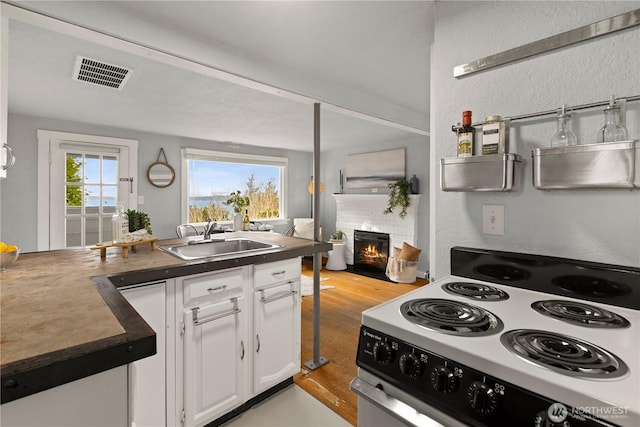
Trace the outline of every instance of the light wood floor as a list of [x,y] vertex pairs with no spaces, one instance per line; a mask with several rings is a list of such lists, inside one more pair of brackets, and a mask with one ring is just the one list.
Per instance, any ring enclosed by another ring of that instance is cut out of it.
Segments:
[[[357,425],[357,396],[349,390],[349,384],[357,372],[355,361],[362,311],[427,284],[427,280],[420,280],[413,284],[399,284],[370,278],[343,271],[331,271],[323,268],[320,272],[321,278],[327,278],[321,285],[332,285],[336,288],[321,291],[320,308],[320,355],[330,359],[328,363],[312,371],[302,365],[302,372],[294,376],[294,382],[353,425]],[[304,296],[302,303],[302,339],[301,360],[303,364],[313,358],[313,296]],[[303,261],[302,271],[304,275],[313,276],[313,268],[311,262]]]

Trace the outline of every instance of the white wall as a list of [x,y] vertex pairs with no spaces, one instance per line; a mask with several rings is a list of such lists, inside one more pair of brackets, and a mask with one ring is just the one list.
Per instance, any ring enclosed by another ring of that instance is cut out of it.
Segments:
[[[19,246],[23,252],[37,251],[37,173],[42,172],[37,170],[37,129],[41,129],[134,139],[139,140],[138,176],[134,177],[138,186],[138,195],[144,196],[144,204],[138,206],[138,210],[149,214],[154,235],[163,238],[175,238],[175,228],[181,221],[180,210],[181,170],[180,147],[203,148],[222,151],[230,151],[223,143],[142,132],[116,128],[42,118],[17,115],[9,115],[8,137],[17,159],[15,167],[11,169],[6,179],[0,180],[1,232],[1,239]],[[289,157],[289,166],[287,184],[289,188],[294,190],[288,193],[288,217],[308,216],[308,194],[295,191],[295,186],[298,182],[307,180],[312,164],[312,153],[247,146],[243,146],[236,152]],[[169,188],[156,188],[147,181],[147,168],[157,159],[160,148],[164,148],[168,161],[176,170],[176,180]]]
[[[640,95],[640,28],[634,28],[459,79],[453,78],[453,67],[458,65],[610,17],[640,7],[639,1],[537,2],[510,1],[486,2],[445,2],[436,2],[435,34],[432,58],[431,141],[432,177],[439,177],[439,158],[456,156],[456,140],[450,126],[460,121],[462,110],[473,110],[474,121],[481,121],[489,114],[509,116],[557,108],[564,103],[575,105],[605,100],[614,94],[618,97]],[[432,273],[436,278],[450,273],[449,249],[455,245],[542,254],[635,266],[640,266],[640,191],[608,190],[543,192],[532,188],[531,149],[545,146],[555,130],[555,118],[514,122],[511,131],[511,151],[520,154],[524,161],[523,187],[514,193],[444,193],[439,188],[439,178],[432,181],[432,236],[435,240],[430,252]],[[595,142],[595,135],[604,118],[601,108],[573,113],[573,128],[580,141]],[[482,208],[483,204],[502,204],[505,210],[505,236],[482,235]],[[640,102],[628,103],[627,126],[631,137],[640,138]]]

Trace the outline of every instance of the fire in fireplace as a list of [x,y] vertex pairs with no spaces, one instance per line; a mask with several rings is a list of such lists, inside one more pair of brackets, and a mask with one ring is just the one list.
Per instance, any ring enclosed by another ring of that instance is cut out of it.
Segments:
[[354,257],[353,272],[359,274],[384,280],[388,280],[385,274],[389,253],[389,234],[358,230],[354,230]]

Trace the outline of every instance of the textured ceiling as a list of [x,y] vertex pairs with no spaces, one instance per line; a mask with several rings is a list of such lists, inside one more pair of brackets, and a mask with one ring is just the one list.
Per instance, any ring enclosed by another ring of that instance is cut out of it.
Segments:
[[[12,19],[10,23],[9,76],[9,109],[11,113],[48,117],[187,137],[308,151],[313,150],[313,101],[324,102],[405,126],[400,129],[323,108],[321,119],[321,142],[323,150],[344,146],[401,139],[421,132],[405,128],[427,129],[429,113],[429,52],[431,41],[430,2],[218,2],[156,2],[11,2],[16,5],[181,57],[187,60],[305,96],[299,101],[214,78],[195,71],[166,64],[113,46],[109,47]],[[73,65],[78,54],[132,69],[134,73],[121,91],[72,80]]]

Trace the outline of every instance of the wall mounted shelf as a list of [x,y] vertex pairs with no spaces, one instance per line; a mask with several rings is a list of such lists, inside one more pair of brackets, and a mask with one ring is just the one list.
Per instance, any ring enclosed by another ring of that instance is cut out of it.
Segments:
[[441,187],[442,191],[489,192],[509,192],[519,187],[521,158],[515,154],[497,154],[480,156],[447,158],[441,158]]
[[[589,144],[557,148],[537,148],[532,151],[533,163],[533,183],[535,188],[542,190],[600,189],[640,189],[640,139],[617,142]],[[462,158],[441,158],[441,190],[446,191],[511,191],[519,186],[521,161],[519,156],[513,154],[476,156]],[[548,110],[502,118],[507,128],[512,121],[536,118],[558,114],[558,110]],[[640,101],[640,94],[613,100],[620,109],[620,123],[626,123],[626,102]],[[574,111],[609,105],[611,100],[573,106],[568,111]],[[451,127],[454,133],[460,128],[459,124]],[[471,123],[475,128],[483,123]]]
[[537,148],[532,151],[533,163],[533,183],[535,188],[543,190],[600,189],[640,189],[640,140],[629,140],[618,142],[590,144],[556,148]]

